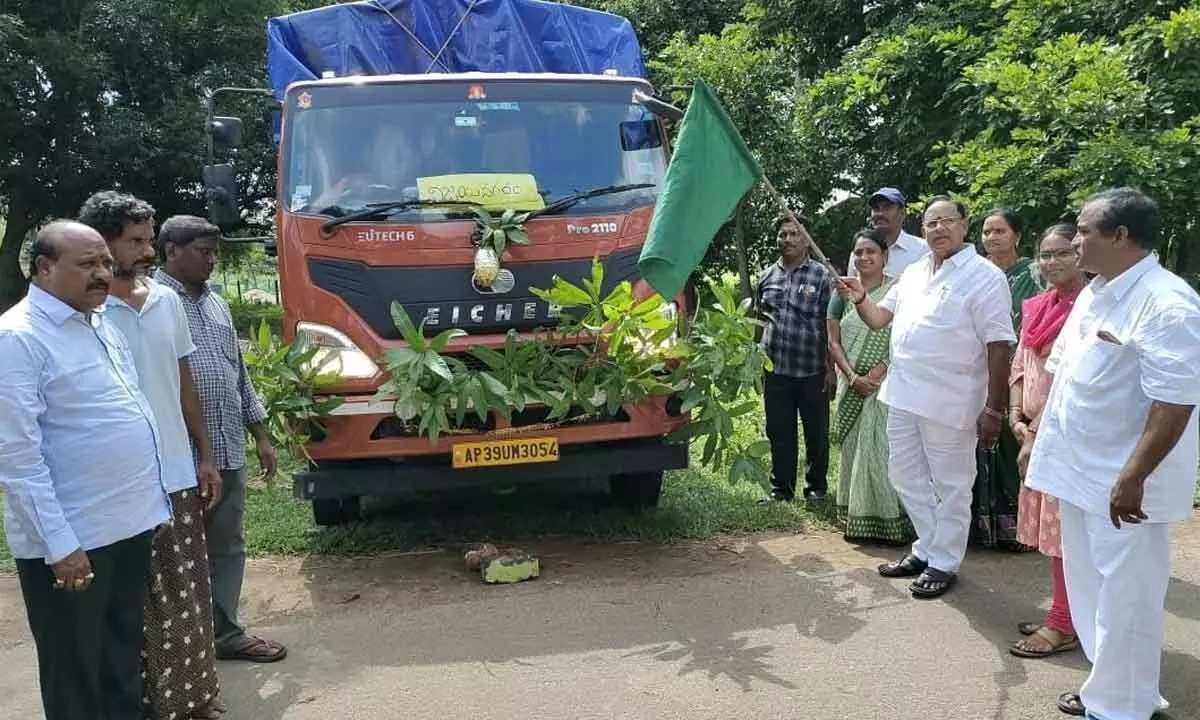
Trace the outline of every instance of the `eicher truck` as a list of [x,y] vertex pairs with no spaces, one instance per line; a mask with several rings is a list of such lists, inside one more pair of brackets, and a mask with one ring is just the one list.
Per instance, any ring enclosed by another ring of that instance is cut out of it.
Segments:
[[[556,275],[575,283],[590,275],[594,257],[603,264],[606,290],[625,280],[644,290],[636,268],[668,162],[667,144],[635,32],[626,18],[537,0],[374,0],[334,5],[268,20],[269,90],[278,108],[278,178],[275,241],[286,338],[318,344],[334,362],[339,380],[326,392],[345,399],[305,446],[313,463],[294,477],[297,495],[311,501],[319,525],[357,520],[362,497],[469,484],[478,486],[560,478],[607,477],[616,501],[636,508],[657,504],[664,471],[688,465],[686,444],[668,442],[667,435],[688,421],[675,398],[654,398],[624,406],[603,418],[523,433],[520,428],[546,427],[548,408],[536,405],[481,421],[472,414],[469,431],[432,441],[395,416],[392,403],[374,397],[388,376],[380,361],[386,350],[406,345],[389,312],[394,301],[430,336],[453,327],[465,331],[443,351],[477,368],[471,347],[501,348],[510,332],[524,338],[557,322],[558,311],[529,290],[550,288]],[[510,244],[497,254],[479,246],[474,212],[455,201],[500,209],[540,210],[525,226],[529,244]],[[210,160],[203,173],[213,219],[227,232],[239,221],[233,165]],[[209,99],[210,148],[237,145],[241,120],[213,115],[213,105],[224,93],[249,91],[225,87]],[[663,308],[677,322],[687,314],[682,294]],[[511,451],[514,438],[531,446]]]

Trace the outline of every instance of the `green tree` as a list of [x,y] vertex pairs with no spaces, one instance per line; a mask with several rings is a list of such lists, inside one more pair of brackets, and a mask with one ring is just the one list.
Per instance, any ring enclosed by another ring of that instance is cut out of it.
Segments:
[[799,97],[793,130],[804,151],[800,165],[802,193],[813,202],[825,202],[842,194],[858,195],[880,184],[899,185],[915,198],[946,190],[960,195],[976,212],[998,203],[1018,207],[1038,230],[1076,207],[1085,195],[1104,186],[1138,184],[1163,204],[1169,242],[1168,256],[1200,266],[1200,258],[1187,252],[1195,232],[1196,194],[1188,172],[1194,165],[1198,96],[1197,3],[1126,0],[1113,4],[1082,5],[1064,0],[951,0],[916,6],[895,15],[845,52],[835,66],[811,80]]
[[[19,260],[22,243],[31,231],[49,218],[73,216],[86,196],[95,190],[116,187],[143,196],[159,209],[160,218],[179,212],[204,212],[199,173],[204,147],[202,100],[210,89],[227,84],[264,86],[265,20],[283,6],[275,0],[71,0],[49,3],[38,0],[16,0],[3,5],[7,14],[0,19],[0,196],[0,212],[8,220],[0,246],[0,310],[22,297],[26,282]],[[269,116],[260,110],[246,115],[249,120],[245,189],[251,197],[270,196],[274,184],[273,165],[263,160],[270,153]]]
[[[661,83],[677,88],[671,98],[681,106],[686,106],[690,84],[697,78],[703,78],[719,97],[773,184],[790,200],[798,212],[803,204],[795,192],[797,177],[793,165],[797,150],[790,127],[795,95],[788,70],[781,57],[781,49],[760,45],[755,26],[747,21],[727,24],[719,35],[708,34],[692,37],[683,32],[677,33],[650,65]],[[745,233],[752,271],[775,255],[774,239],[771,235],[772,220],[780,211],[778,203],[760,188],[749,195],[744,205]],[[703,267],[716,271],[735,267],[736,256],[731,227],[727,227],[711,246]]]
[[635,27],[644,51],[647,57],[654,57],[680,33],[689,38],[707,34],[719,34],[727,24],[738,20],[747,0],[574,0],[570,4],[579,5],[612,13],[628,18]]
[[979,207],[999,200],[1025,210],[1038,226],[1045,226],[1078,205],[1088,194],[1105,187],[1130,184],[1140,186],[1159,201],[1164,209],[1165,255],[1193,273],[1198,257],[1187,252],[1194,237],[1199,190],[1194,183],[1197,132],[1200,128],[1200,98],[1196,73],[1200,66],[1200,3],[1159,15],[1139,17],[1128,24],[1097,28],[1059,18],[1066,32],[1047,38],[1040,28],[1046,3],[1013,3],[1001,39],[987,55],[964,70],[963,79],[980,97],[986,128],[958,146],[944,145],[942,161],[934,166],[935,175],[963,188]]

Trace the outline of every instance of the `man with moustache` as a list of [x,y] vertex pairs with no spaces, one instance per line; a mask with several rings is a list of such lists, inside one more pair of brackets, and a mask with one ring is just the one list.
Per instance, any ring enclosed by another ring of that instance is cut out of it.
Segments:
[[826,497],[829,455],[828,418],[832,365],[829,361],[825,315],[832,292],[832,276],[825,267],[810,256],[810,237],[806,229],[783,214],[773,222],[781,258],[763,273],[756,287],[757,309],[766,322],[761,341],[774,366],[765,376],[764,397],[767,435],[771,446],[772,465],[770,494],[762,503],[790,501],[795,497],[798,470],[797,417],[803,425],[807,466],[804,494],[808,500],[819,501]]
[[[154,260],[154,208],[136,197],[112,191],[95,193],[82,206],[78,219],[103,235],[113,259],[113,277],[105,306],[106,318],[122,332],[131,350],[142,391],[152,407],[160,431],[164,484],[172,499],[172,523],[156,533],[152,553],[150,591],[145,612],[144,666],[147,682],[144,698],[150,718],[216,717],[219,709],[208,564],[203,517],[220,500],[221,478],[215,469],[205,419],[189,368],[188,356],[196,351],[179,295],[145,277]],[[198,464],[194,461],[189,432],[198,450]]]
[[31,284],[25,298],[0,317],[0,403],[5,412],[0,427],[0,487],[5,497],[6,536],[16,563],[31,632],[36,646],[43,708],[46,720],[143,720],[140,659],[145,601],[153,531],[170,518],[169,500],[162,480],[161,440],[152,409],[138,387],[138,378],[127,343],[101,312],[112,278],[112,258],[101,235],[77,222],[56,221],[40,230],[31,248]]
[[1010,315],[1011,297],[1004,272],[977,254],[973,245],[965,242],[969,222],[965,207],[945,196],[933,198],[925,209],[923,226],[930,253],[911,265],[877,306],[856,278],[841,278],[837,292],[855,305],[862,320],[874,330],[893,322],[890,363],[879,397],[888,406],[889,474],[919,537],[905,558],[878,567],[884,577],[916,577],[909,589],[915,598],[937,598],[952,588],[965,554],[971,518],[972,487],[976,476],[975,446],[995,447],[1007,404],[1010,346],[1016,340]]
[[159,229],[158,248],[165,260],[154,279],[177,294],[182,303],[196,351],[188,357],[190,371],[201,400],[216,466],[222,478],[223,496],[206,517],[216,651],[218,659],[241,660],[263,663],[283,660],[287,648],[276,642],[247,634],[238,621],[238,608],[246,561],[243,528],[246,491],[245,454],[247,429],[253,437],[265,478],[274,476],[277,460],[264,423],[268,416],[252,385],[242,355],[230,312],[225,302],[206,285],[217,262],[221,231],[200,217],[181,215],[168,218]]
[[[927,254],[929,250],[927,243],[922,238],[907,233],[903,228],[906,211],[906,198],[898,189],[891,187],[884,187],[872,194],[868,201],[870,212],[868,219],[869,225],[882,233],[888,248],[888,259],[883,272],[890,277],[899,278],[908,266]],[[848,276],[857,277],[857,269],[852,261],[848,269]]]
[[1098,720],[1145,720],[1166,706],[1159,689],[1166,593],[1170,577],[1170,527],[1190,516],[1200,442],[1196,406],[1200,401],[1200,296],[1182,279],[1162,267],[1153,253],[1159,242],[1158,204],[1135,188],[1119,188],[1092,195],[1080,210],[1075,241],[1081,269],[1098,275],[1080,295],[1046,364],[1055,376],[1045,408],[1030,428],[1035,436],[1025,484],[1059,499],[1064,571],[1073,623],[1092,670],[1079,692],[1059,697],[1061,711]]

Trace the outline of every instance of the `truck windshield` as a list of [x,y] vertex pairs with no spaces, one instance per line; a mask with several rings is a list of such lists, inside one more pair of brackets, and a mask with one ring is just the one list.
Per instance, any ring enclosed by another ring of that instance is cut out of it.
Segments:
[[[378,204],[409,200],[476,202],[494,208],[532,210],[578,193],[605,186],[643,184],[649,187],[591,197],[568,208],[567,214],[615,212],[652,204],[667,164],[660,128],[651,114],[631,100],[636,84],[619,82],[502,80],[471,82],[432,79],[428,81],[378,84],[366,82],[304,87],[289,92],[285,109],[283,198],[288,211],[336,217]],[[379,218],[405,222],[437,220],[463,216],[463,207],[407,206]]]

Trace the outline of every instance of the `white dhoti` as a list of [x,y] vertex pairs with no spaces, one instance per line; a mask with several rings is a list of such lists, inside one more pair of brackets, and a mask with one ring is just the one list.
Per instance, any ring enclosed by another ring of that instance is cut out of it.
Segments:
[[889,477],[901,500],[918,536],[911,553],[937,570],[952,573],[957,572],[965,555],[971,519],[972,489],[976,474],[976,458],[977,432],[973,429],[966,430],[942,424],[909,412],[892,408],[889,412],[887,427],[889,442]]
[[1061,535],[1065,575],[1073,623],[1081,645],[1093,668],[1079,695],[1084,706],[1095,720],[1148,720],[1162,701],[1159,692],[1161,656],[1164,630],[1165,597],[1169,581],[1169,523],[1146,522],[1114,528],[1109,517],[1087,512],[1067,502],[1060,502]]

